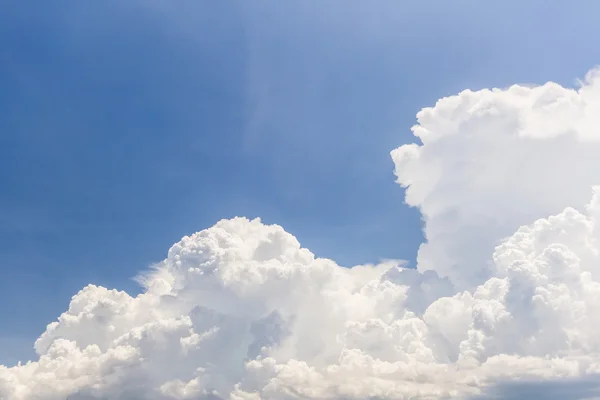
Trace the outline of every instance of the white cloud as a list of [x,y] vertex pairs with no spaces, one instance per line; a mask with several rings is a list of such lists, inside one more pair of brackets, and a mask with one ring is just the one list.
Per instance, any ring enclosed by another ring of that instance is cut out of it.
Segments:
[[419,124],[412,131],[424,144],[402,146],[392,152],[399,183],[408,187],[406,200],[409,205],[419,207],[426,224],[425,232],[427,241],[420,249],[418,259],[420,270],[434,270],[445,276],[449,276],[462,288],[470,288],[483,282],[494,274],[494,266],[486,263],[499,240],[510,235],[522,225],[543,217],[561,212],[566,207],[582,208],[589,199],[590,187],[600,182],[600,70],[592,70],[579,90],[568,89],[551,82],[539,87],[513,86],[505,90],[462,91],[459,95],[439,100],[435,107],[424,109],[417,114]]
[[496,381],[577,378],[600,374],[600,340],[593,329],[600,312],[600,189],[592,193],[592,186],[600,183],[600,102],[600,74],[592,71],[577,92],[554,84],[530,88],[515,86],[505,90],[466,91],[421,111],[414,131],[423,144],[403,146],[392,152],[399,182],[407,187],[407,204],[419,207],[424,217],[427,242],[419,249],[418,270],[403,269],[397,261],[345,269],[330,260],[317,258],[281,227],[243,218],[224,220],[173,245],[166,259],[139,279],[146,290],[136,297],[90,284],[73,297],[70,306],[34,344],[40,360],[10,368],[0,366],[0,399],[176,399],[227,398],[238,400],[306,398],[316,399],[357,398],[434,399],[477,395]]

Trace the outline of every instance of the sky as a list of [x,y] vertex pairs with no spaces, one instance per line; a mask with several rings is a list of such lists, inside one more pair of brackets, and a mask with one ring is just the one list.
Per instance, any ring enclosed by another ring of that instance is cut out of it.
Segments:
[[[4,261],[0,283],[0,365],[35,358],[33,343],[69,305],[72,296],[88,284],[123,290],[133,296],[144,291],[132,278],[167,257],[169,248],[184,236],[211,227],[221,219],[242,216],[280,225],[316,256],[330,258],[343,268],[395,258],[451,278],[457,287],[470,288],[489,276],[477,269],[473,274],[457,273],[452,258],[469,264],[483,256],[462,257],[468,245],[434,238],[457,233],[443,228],[436,212],[454,197],[441,188],[428,199],[419,195],[419,173],[402,178],[401,157],[389,153],[400,146],[419,141],[411,131],[420,110],[466,89],[539,85],[552,81],[571,89],[600,61],[597,43],[600,5],[592,2],[438,2],[288,1],[284,2],[130,1],[27,3],[10,0],[0,10],[0,252]],[[494,209],[508,221],[489,231],[489,241],[512,235],[520,225],[561,212],[565,205],[589,201],[578,195],[543,204],[534,202],[536,212],[511,213],[504,209]],[[415,182],[413,200],[395,180]],[[448,182],[460,188],[465,176],[448,174]],[[428,245],[423,248],[423,229],[431,231]],[[486,236],[466,229],[461,235]],[[422,172],[434,164],[415,165]],[[587,180],[583,180],[579,190],[588,191]]]

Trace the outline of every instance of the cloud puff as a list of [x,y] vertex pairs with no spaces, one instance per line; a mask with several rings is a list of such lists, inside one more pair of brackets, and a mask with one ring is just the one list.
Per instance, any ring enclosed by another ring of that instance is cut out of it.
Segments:
[[412,131],[423,143],[403,146],[392,152],[399,184],[407,187],[406,203],[419,208],[425,221],[426,243],[421,246],[418,256],[419,269],[433,270],[450,277],[462,288],[470,289],[494,275],[494,267],[488,261],[495,246],[521,226],[537,219],[560,212],[567,207],[582,208],[589,200],[590,187],[600,183],[600,69],[590,71],[578,91],[552,83],[537,87],[512,86],[505,90],[495,89],[474,92],[467,90],[457,95],[439,100],[434,107],[421,110],[417,115],[418,123]]
[[69,309],[50,325],[34,344],[40,360],[9,368],[0,365],[0,399],[20,400],[95,399],[222,399],[243,400],[306,398],[315,399],[411,398],[432,399],[478,396],[496,382],[568,379],[574,382],[600,374],[600,338],[594,332],[595,319],[600,316],[600,190],[591,188],[600,181],[600,120],[600,74],[592,70],[578,91],[550,83],[536,88],[516,86],[503,90],[464,91],[420,112],[414,132],[423,144],[402,146],[392,152],[399,183],[407,187],[406,202],[422,211],[427,242],[420,249],[417,269],[406,269],[399,260],[344,269],[329,259],[317,258],[281,227],[243,218],[224,220],[173,245],[166,259],[139,278],[144,293],[135,296],[89,284],[72,298]]

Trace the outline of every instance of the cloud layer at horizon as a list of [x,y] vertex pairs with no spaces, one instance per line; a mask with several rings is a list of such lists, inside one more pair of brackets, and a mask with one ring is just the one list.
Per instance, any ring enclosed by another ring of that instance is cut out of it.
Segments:
[[409,144],[392,151],[399,183],[407,188],[406,202],[422,212],[426,241],[419,250],[417,269],[403,269],[401,260],[343,269],[332,260],[317,258],[281,227],[243,218],[222,221],[171,246],[166,259],[138,278],[145,291],[136,297],[90,284],[73,297],[69,308],[34,343],[40,360],[13,367],[0,366],[0,399],[196,399],[200,398],[257,399],[442,398],[476,396],[494,383],[509,380],[547,380],[584,378],[600,373],[600,343],[593,326],[600,313],[600,189],[593,189],[600,181],[600,71],[592,70],[577,90],[550,83],[540,86],[461,92],[419,112],[413,132],[422,144]]

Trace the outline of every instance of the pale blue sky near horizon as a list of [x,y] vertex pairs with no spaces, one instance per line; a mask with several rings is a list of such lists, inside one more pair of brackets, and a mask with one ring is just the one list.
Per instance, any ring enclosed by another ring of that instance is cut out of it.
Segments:
[[33,341],[68,305],[70,297],[89,282],[136,293],[133,275],[165,257],[168,248],[182,236],[211,226],[220,219],[236,216],[261,217],[265,223],[279,223],[318,256],[329,257],[345,267],[392,257],[413,261],[422,238],[419,213],[403,204],[403,190],[395,183],[389,151],[413,140],[410,130],[418,110],[465,88],[504,87],[514,83],[542,83],[552,80],[571,87],[600,61],[599,2],[504,1],[496,3],[471,1],[439,2],[287,1],[283,2],[114,0],[98,2],[56,2],[8,0],[0,10],[0,249],[3,262],[0,283],[0,364],[31,358]]

